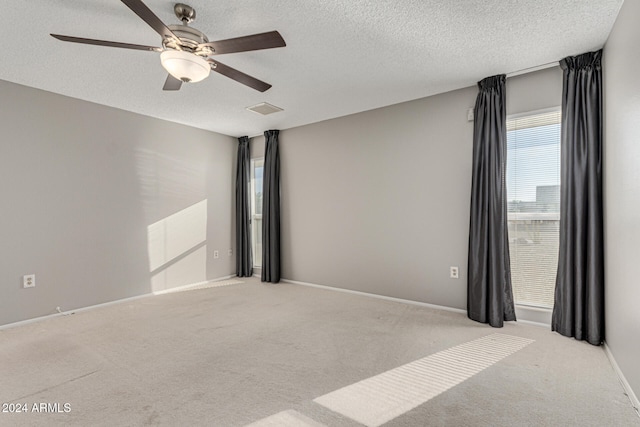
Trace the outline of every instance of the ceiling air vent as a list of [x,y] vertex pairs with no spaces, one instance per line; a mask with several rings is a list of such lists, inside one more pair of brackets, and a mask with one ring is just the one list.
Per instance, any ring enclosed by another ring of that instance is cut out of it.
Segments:
[[245,108],[248,110],[262,115],[267,115],[281,111],[283,111],[283,109],[265,102],[261,103],[253,106]]

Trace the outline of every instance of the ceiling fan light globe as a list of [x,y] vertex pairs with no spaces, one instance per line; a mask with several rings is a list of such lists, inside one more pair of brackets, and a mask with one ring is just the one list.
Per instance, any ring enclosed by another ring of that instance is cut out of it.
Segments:
[[209,64],[204,58],[189,52],[173,50],[166,50],[161,53],[161,63],[165,70],[174,77],[184,82],[198,82],[208,77],[210,73],[211,69]]

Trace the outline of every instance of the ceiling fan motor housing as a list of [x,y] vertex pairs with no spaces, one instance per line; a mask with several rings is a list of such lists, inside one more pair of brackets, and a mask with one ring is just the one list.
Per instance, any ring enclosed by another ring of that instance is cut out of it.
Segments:
[[168,27],[179,39],[179,44],[175,39],[169,38],[165,38],[162,42],[164,49],[183,50],[205,57],[209,56],[213,53],[213,49],[208,46],[201,46],[201,44],[210,42],[204,33],[194,28],[183,25],[168,25]]

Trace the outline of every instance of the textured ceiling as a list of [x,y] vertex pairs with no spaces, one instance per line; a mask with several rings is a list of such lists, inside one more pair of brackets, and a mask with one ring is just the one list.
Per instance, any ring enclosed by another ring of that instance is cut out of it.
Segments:
[[[276,30],[281,33],[288,47],[218,56],[221,62],[274,85],[263,94],[215,73],[201,83],[185,84],[179,92],[162,92],[166,73],[161,66],[158,53],[65,43],[49,37],[49,33],[158,46],[161,38],[119,0],[16,0],[2,2],[4,22],[0,32],[4,46],[0,66],[0,79],[233,136],[261,134],[266,129],[284,129],[415,99],[471,85],[486,76],[524,69],[603,47],[623,0],[457,0],[367,0],[265,0],[185,0],[197,10],[197,20],[191,25],[207,34],[211,41]],[[166,24],[177,24],[171,0],[142,0]],[[244,108],[266,101],[285,110],[268,116],[260,116]]]

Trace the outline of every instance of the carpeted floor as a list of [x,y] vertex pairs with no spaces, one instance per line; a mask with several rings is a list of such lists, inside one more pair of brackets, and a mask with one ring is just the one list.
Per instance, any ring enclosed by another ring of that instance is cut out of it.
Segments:
[[160,295],[58,317],[0,331],[0,410],[27,409],[21,413],[0,412],[0,425],[95,426],[137,425],[276,426],[360,426],[356,418],[367,425],[402,426],[640,426],[640,420],[625,394],[602,348],[557,335],[541,327],[510,323],[500,330],[470,321],[465,315],[339,292],[288,284],[266,285],[251,277],[238,283]]

